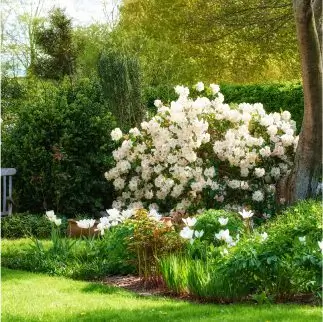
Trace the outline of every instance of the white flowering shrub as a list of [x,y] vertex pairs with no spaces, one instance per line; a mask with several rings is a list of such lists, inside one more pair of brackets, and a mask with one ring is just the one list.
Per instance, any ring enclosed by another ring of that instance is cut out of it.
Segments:
[[[120,143],[120,147],[113,152],[115,167],[105,174],[106,178],[112,181],[119,196],[114,202],[113,207],[119,209],[130,207],[134,208],[159,206],[162,211],[176,210],[194,210],[204,208],[224,208],[239,210],[244,206],[248,206],[257,211],[271,213],[274,202],[275,184],[280,177],[289,171],[297,144],[298,138],[295,134],[296,126],[289,112],[267,114],[260,103],[252,104],[244,103],[231,106],[225,103],[218,85],[211,84],[210,89],[214,95],[213,101],[205,97],[189,98],[189,88],[176,85],[175,90],[179,97],[167,107],[160,101],[155,101],[158,111],[156,115],[148,121],[142,121],[140,129],[134,128],[124,135],[118,128],[112,131],[112,138]],[[204,83],[199,83],[194,87],[198,91],[204,91]]]

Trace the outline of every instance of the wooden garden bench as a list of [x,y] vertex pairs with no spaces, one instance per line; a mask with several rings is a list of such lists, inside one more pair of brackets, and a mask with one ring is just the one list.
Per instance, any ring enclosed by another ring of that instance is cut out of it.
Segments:
[[12,201],[12,176],[16,174],[16,169],[14,168],[1,168],[1,177],[2,185],[1,202],[2,200],[1,207],[1,217],[7,215],[11,215],[13,202]]

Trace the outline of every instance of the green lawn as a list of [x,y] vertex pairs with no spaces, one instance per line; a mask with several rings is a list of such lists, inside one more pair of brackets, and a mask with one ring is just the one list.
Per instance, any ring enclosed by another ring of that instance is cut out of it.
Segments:
[[271,321],[289,321],[293,322],[314,321],[321,321],[321,309],[317,307],[289,305],[266,305],[262,306],[252,305],[205,305],[154,297],[141,297],[135,294],[118,288],[92,283],[71,280],[59,277],[50,277],[45,275],[13,270],[2,268],[2,321],[28,322],[45,321],[121,321],[128,322],[189,321],[254,321]]

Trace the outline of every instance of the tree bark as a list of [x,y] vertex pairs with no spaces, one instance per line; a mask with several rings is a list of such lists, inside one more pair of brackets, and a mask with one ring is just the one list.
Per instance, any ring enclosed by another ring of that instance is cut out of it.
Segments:
[[[291,204],[300,199],[304,199],[312,197],[316,195],[319,181],[322,175],[322,52],[318,32],[321,28],[322,14],[321,7],[316,0],[293,0],[294,14],[295,14],[298,43],[301,59],[303,88],[304,94],[304,115],[293,167],[291,173],[280,182],[277,187],[277,198],[284,198],[287,204]],[[321,23],[317,25],[316,21]]]

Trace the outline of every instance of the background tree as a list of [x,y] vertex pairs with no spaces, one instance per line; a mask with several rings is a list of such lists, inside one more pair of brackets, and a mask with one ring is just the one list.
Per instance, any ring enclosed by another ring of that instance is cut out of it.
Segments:
[[274,0],[262,1],[250,0],[234,1],[166,0],[162,2],[155,0],[144,0],[142,1],[124,1],[120,14],[120,22],[113,34],[119,47],[126,47],[128,51],[139,54],[145,84],[176,83],[180,82],[189,83],[202,79],[206,82],[248,83],[253,82],[296,80],[300,78],[300,66],[294,27],[293,13],[288,0],[278,2]]
[[66,15],[63,9],[55,8],[50,12],[49,19],[49,25],[48,27],[44,25],[37,30],[36,35],[36,44],[38,47],[40,52],[35,63],[32,67],[34,73],[38,76],[51,79],[59,79],[67,75],[72,76],[75,72],[75,62],[77,54],[77,50],[72,41],[72,25],[71,20]]
[[5,68],[1,68],[3,74],[6,70],[11,76],[15,76],[23,74],[23,72],[28,70],[34,63],[36,58],[36,51],[35,36],[36,30],[41,23],[44,22],[44,7],[46,6],[47,0],[10,0],[12,1],[5,0],[2,1],[1,22],[1,46],[5,64]]

